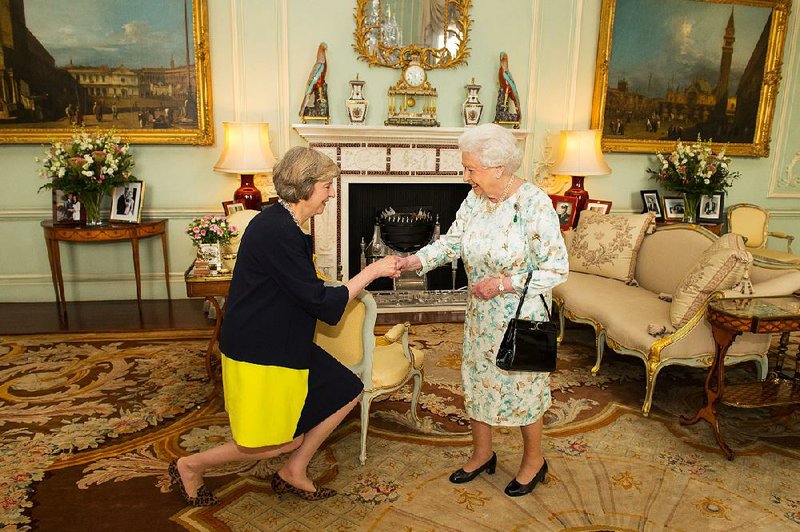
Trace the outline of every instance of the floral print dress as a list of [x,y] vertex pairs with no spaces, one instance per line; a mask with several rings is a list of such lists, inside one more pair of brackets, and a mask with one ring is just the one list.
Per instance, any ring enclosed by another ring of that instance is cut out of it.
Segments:
[[568,273],[568,259],[558,220],[550,199],[541,189],[529,183],[524,183],[503,203],[496,205],[470,191],[458,210],[455,220],[447,234],[417,252],[422,264],[422,274],[459,257],[463,260],[470,285],[488,278],[498,278],[502,275],[511,278],[514,290],[484,301],[469,294],[466,308],[462,365],[465,407],[470,418],[494,426],[525,426],[538,421],[551,404],[549,373],[503,371],[495,365],[496,352],[508,323],[515,313],[529,270],[533,273],[520,317],[527,319],[546,319],[547,313],[538,294],[544,294],[549,305],[551,288],[565,281]]

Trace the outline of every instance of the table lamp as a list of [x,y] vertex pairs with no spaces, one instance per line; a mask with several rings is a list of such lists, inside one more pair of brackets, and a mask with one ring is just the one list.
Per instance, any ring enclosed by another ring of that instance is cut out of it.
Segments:
[[564,195],[578,198],[577,211],[579,212],[585,209],[590,196],[584,187],[584,177],[591,175],[603,175],[611,172],[610,168],[606,163],[601,148],[601,130],[574,130],[560,132],[560,150],[558,159],[552,168],[551,173],[561,175],[572,175],[572,187],[566,191]]
[[274,167],[276,160],[270,147],[269,130],[269,123],[245,122],[224,122],[224,146],[219,159],[214,166],[215,170],[228,173],[239,174],[241,181],[240,186],[234,193],[234,200],[243,202],[246,209],[260,210],[262,201],[261,192],[254,186],[254,174],[268,172]]

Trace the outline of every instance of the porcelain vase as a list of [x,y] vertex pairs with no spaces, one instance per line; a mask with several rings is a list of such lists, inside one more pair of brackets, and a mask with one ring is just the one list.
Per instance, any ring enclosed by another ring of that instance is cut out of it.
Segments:
[[213,272],[222,268],[222,258],[221,245],[217,243],[204,244],[200,243],[197,248],[197,261],[209,264],[209,269]]
[[351,93],[349,98],[346,102],[346,106],[350,123],[354,125],[361,125],[365,123],[366,116],[369,104],[363,95],[363,86],[365,82],[356,78],[356,79],[349,82],[351,86]]
[[483,106],[478,97],[478,93],[481,87],[481,85],[474,84],[474,77],[472,83],[465,86],[468,96],[462,107],[463,111],[464,126],[476,126],[480,121],[483,110]]

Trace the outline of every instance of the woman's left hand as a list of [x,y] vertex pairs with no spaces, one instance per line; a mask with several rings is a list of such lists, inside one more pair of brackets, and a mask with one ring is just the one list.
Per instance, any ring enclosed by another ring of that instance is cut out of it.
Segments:
[[488,300],[501,294],[499,288],[500,278],[492,278],[490,277],[472,285],[471,292],[476,298],[483,300]]

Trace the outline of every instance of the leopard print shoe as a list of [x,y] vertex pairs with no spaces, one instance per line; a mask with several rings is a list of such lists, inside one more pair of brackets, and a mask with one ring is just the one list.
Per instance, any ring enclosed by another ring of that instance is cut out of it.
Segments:
[[336,490],[317,486],[314,482],[315,491],[307,491],[296,487],[290,484],[282,478],[275,472],[270,483],[276,495],[280,495],[284,493],[291,493],[307,501],[316,501],[326,499],[336,495]]
[[177,467],[177,459],[170,461],[168,469],[169,476],[172,483],[176,484],[181,494],[188,505],[195,507],[217,505],[220,501],[202,484],[198,489],[195,497],[190,497],[186,491]]

